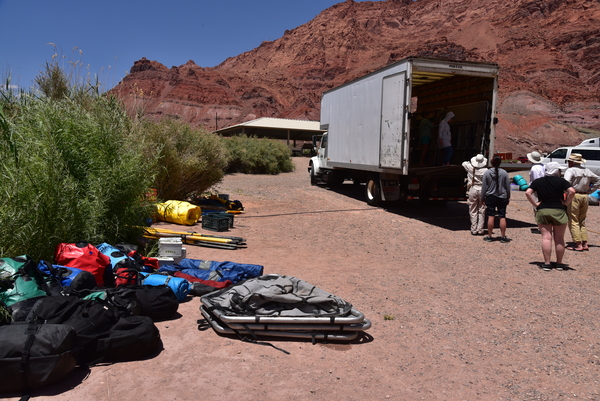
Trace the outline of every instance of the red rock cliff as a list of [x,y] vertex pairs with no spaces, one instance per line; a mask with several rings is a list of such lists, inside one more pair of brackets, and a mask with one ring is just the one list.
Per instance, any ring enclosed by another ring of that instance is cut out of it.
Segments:
[[177,116],[195,125],[204,125],[210,130],[265,116],[318,120],[321,93],[326,90],[408,56],[419,56],[463,60],[497,62],[500,66],[499,122],[496,143],[497,151],[513,152],[520,155],[532,150],[549,151],[559,145],[576,144],[584,137],[583,133],[600,136],[600,2],[589,0],[515,0],[510,2],[497,0],[420,0],[416,1],[398,0],[359,2],[349,0],[326,9],[310,22],[288,31],[279,39],[263,43],[253,50],[228,59],[216,67],[202,68],[190,60],[183,66],[168,68],[158,62],[144,59],[135,62],[129,74],[113,90],[126,104],[128,108],[156,116]]

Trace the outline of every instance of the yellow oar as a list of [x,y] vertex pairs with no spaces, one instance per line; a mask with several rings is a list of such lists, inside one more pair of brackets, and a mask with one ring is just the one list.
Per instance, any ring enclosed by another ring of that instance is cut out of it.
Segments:
[[147,237],[166,238],[174,238],[178,237],[182,238],[182,242],[189,241],[207,241],[223,243],[230,243],[235,242],[230,239],[210,237],[199,235],[178,234],[172,233],[162,233],[158,232],[152,233],[148,232],[143,236]]
[[168,229],[162,228],[149,227],[145,227],[144,230],[150,234],[155,233],[175,234],[181,236],[183,235],[188,236],[192,235],[193,236],[200,236],[204,238],[217,239],[226,239],[234,241],[245,241],[245,239],[238,237],[221,236],[217,235],[207,234],[194,232],[176,231]]

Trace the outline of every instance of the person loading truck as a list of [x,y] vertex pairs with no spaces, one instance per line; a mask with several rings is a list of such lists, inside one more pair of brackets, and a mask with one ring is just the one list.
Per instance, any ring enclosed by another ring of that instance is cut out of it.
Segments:
[[454,117],[456,115],[451,111],[446,114],[446,115],[439,125],[438,138],[438,144],[442,151],[443,157],[442,161],[442,165],[446,166],[450,165],[451,157],[452,159],[453,149],[451,141],[452,138],[449,123]]

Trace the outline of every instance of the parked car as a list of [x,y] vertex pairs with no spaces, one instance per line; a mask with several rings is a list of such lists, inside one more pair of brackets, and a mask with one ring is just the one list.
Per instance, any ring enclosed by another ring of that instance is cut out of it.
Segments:
[[600,147],[595,147],[592,145],[582,146],[585,144],[582,144],[575,147],[564,147],[556,149],[542,160],[542,164],[547,164],[550,162],[557,162],[560,164],[562,173],[569,167],[567,162],[572,152],[575,153],[581,154],[586,161],[582,166],[587,168],[597,175],[600,175]]
[[520,156],[519,158],[518,156],[518,161],[522,163],[530,163],[527,157],[525,156]]

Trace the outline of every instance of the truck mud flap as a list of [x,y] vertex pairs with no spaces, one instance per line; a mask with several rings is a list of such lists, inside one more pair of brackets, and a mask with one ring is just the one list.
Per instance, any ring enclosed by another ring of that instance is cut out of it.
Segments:
[[400,187],[399,176],[396,174],[390,174],[381,173],[379,176],[380,186],[382,194],[382,201],[396,201],[400,199]]

